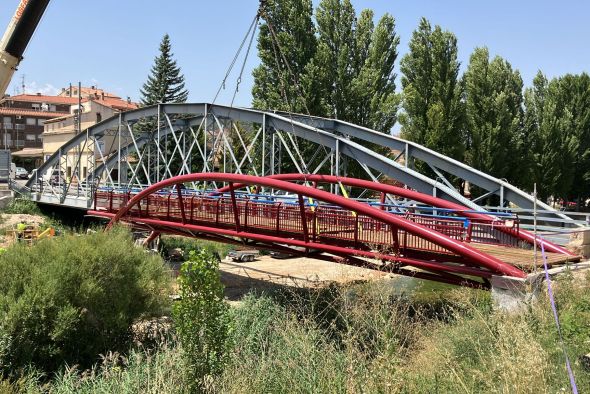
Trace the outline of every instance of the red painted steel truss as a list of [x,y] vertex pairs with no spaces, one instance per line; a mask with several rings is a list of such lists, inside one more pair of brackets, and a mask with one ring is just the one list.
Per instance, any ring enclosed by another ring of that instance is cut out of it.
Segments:
[[[470,226],[494,226],[493,231],[506,239],[523,239],[522,232],[486,215],[471,212],[465,207],[403,188],[350,178],[339,178],[321,175],[286,174],[270,177],[217,173],[199,173],[170,178],[137,193],[120,193],[113,191],[97,191],[95,199],[95,209],[89,214],[111,218],[110,225],[119,221],[157,233],[167,233],[282,251],[298,255],[313,255],[319,258],[458,285],[485,288],[489,287],[488,279],[493,275],[525,277],[525,272],[469,245],[474,232],[456,220],[428,219],[412,214],[399,215],[371,205],[333,194],[317,188],[318,183],[339,183],[380,192],[382,201],[387,194],[408,198],[438,207],[457,210],[464,217],[470,218]],[[263,187],[290,193],[294,198],[289,201],[285,199],[264,200],[260,197],[242,194],[237,191],[245,187],[258,188]],[[187,193],[181,185],[191,182],[222,182],[229,185],[213,193]]]

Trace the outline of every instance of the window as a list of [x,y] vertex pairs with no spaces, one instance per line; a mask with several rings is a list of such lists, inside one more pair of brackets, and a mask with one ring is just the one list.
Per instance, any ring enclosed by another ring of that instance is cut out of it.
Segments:
[[24,130],[25,126],[24,124],[15,124],[14,127],[15,130]]
[[49,109],[50,109],[51,112],[56,112],[56,106],[54,105],[50,105]]
[[23,147],[24,145],[24,140],[16,140],[15,142],[15,146],[18,147]]
[[26,125],[32,126],[36,126],[37,124],[37,119],[33,118],[26,118]]
[[36,135],[34,134],[26,134],[25,137],[26,140],[29,141],[35,141],[36,139]]
[[101,113],[97,113],[96,116],[96,122],[99,123],[102,121],[102,117]]
[[12,122],[12,117],[5,116],[4,118],[3,116],[3,123],[6,124],[11,124]]
[[39,103],[33,103],[32,105],[32,109],[36,110],[40,110],[41,108],[41,104]]
[[46,120],[41,119],[37,119],[37,125],[39,126],[43,126],[45,121]]
[[40,142],[43,138],[43,135],[42,134],[38,134],[37,137],[37,138]]
[[3,145],[7,147],[10,147],[12,144],[12,138],[11,134],[5,132],[3,140]]

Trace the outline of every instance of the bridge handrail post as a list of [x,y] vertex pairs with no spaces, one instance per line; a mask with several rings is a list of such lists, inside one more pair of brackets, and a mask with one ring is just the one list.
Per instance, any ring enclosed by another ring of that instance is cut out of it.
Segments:
[[190,200],[190,216],[189,221],[192,222],[193,222],[194,212],[194,200],[196,196],[197,195],[193,195]]
[[248,198],[245,203],[244,221],[243,225],[244,229],[247,229],[248,225],[248,206],[250,201]]
[[242,231],[239,229],[241,228],[240,224],[239,211],[237,204],[235,193],[234,185],[233,182],[229,182],[230,192],[230,196],[233,212],[234,210],[234,218],[236,230],[238,232]]
[[178,204],[179,204],[181,215],[182,223],[185,224],[186,224],[186,218],[183,196],[182,198],[182,193],[181,189],[178,184],[177,186]]
[[307,217],[304,203],[303,198],[301,194],[298,194],[299,209],[301,218],[301,222],[303,233],[305,243],[309,243],[309,236],[307,222]]
[[280,229],[280,211],[282,204],[282,202],[279,202],[277,206],[276,219],[276,233],[278,236]]
[[171,194],[169,194],[167,198],[167,219],[169,222],[170,218],[171,201]]
[[474,222],[470,221],[468,223],[466,234],[466,242],[471,242],[472,237],[473,223]]
[[355,216],[354,214],[355,219],[354,230],[354,243],[356,249],[358,246],[359,227],[359,215],[358,212]]

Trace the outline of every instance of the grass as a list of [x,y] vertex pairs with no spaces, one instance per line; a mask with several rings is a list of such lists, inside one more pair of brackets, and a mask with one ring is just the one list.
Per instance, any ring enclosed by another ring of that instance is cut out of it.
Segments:
[[14,198],[2,211],[2,213],[11,214],[19,214],[40,215],[41,212],[37,204],[33,201],[27,199],[19,198]]
[[[488,293],[464,289],[447,290],[427,296],[400,295],[395,289],[380,282],[317,290],[247,296],[239,306],[232,308],[232,347],[229,363],[221,375],[211,379],[208,386],[211,392],[226,393],[374,393],[509,393],[570,392],[563,356],[548,301],[544,296],[521,315],[509,315],[493,310]],[[89,392],[143,392],[182,393],[188,390],[181,377],[180,349],[172,341],[154,352],[133,349],[127,357],[110,356],[90,371],[81,372],[71,368],[60,373],[46,386],[40,386],[34,376],[20,383],[24,387],[58,393]],[[555,291],[567,347],[580,393],[590,391],[590,373],[580,365],[578,358],[590,350],[590,274],[576,280],[567,275],[557,281]]]

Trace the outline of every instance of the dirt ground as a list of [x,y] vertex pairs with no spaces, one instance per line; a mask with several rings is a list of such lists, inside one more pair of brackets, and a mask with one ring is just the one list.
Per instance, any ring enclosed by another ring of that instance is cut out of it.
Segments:
[[388,274],[372,270],[307,258],[275,259],[269,256],[260,256],[256,261],[244,263],[234,262],[230,259],[225,259],[220,263],[221,279],[226,288],[226,297],[231,300],[235,300],[252,290],[261,291],[282,288],[319,287],[332,282],[344,283],[355,281],[377,279],[387,277]]
[[37,226],[41,224],[45,221],[44,217],[36,215],[20,214],[0,214],[0,234],[0,247],[4,248],[10,245],[13,241],[9,236],[5,235],[7,231],[15,228],[17,224],[23,221],[27,224]]

